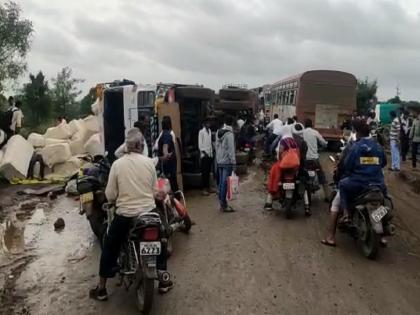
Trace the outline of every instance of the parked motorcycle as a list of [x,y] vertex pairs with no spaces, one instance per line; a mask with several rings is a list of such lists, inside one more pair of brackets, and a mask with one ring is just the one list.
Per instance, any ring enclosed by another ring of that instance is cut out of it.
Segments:
[[[128,291],[133,284],[136,291],[137,303],[138,309],[144,314],[148,314],[151,310],[153,303],[155,284],[155,280],[162,282],[170,282],[170,274],[165,271],[157,271],[157,257],[162,253],[166,253],[167,240],[165,237],[164,227],[158,213],[149,212],[139,215],[133,222],[126,239],[121,248],[118,260],[118,271],[120,279],[120,284],[124,286]],[[107,214],[107,228],[109,228],[113,218],[115,209],[114,205],[108,204],[104,204],[104,210]]]
[[166,236],[168,240],[168,255],[171,255],[173,251],[172,236],[175,232],[180,231],[187,233],[191,230],[192,222],[187,210],[184,194],[180,191],[173,193],[168,179],[164,178],[159,178],[157,184],[157,190],[163,193],[163,200],[156,200],[157,208],[161,216],[163,225],[164,224]]
[[[376,259],[381,243],[382,236],[391,236],[395,234],[395,225],[391,224],[393,207],[393,203],[390,197],[385,195],[380,187],[373,185],[367,188],[355,198],[349,209],[350,218],[349,222],[340,223],[338,227],[341,232],[347,233],[354,238],[357,244],[364,256],[370,259]],[[332,197],[334,198],[338,192],[338,176],[334,175],[334,180]],[[337,162],[334,157],[330,156],[330,161]]]
[[102,245],[102,241],[106,231],[107,221],[106,213],[102,209],[104,204],[107,202],[105,194],[105,190],[110,169],[110,164],[106,157],[99,156],[94,158],[89,159],[89,163],[87,167],[83,168],[79,173],[76,179],[77,186],[77,190],[80,195],[79,208],[79,214],[85,214],[90,224],[92,230]]

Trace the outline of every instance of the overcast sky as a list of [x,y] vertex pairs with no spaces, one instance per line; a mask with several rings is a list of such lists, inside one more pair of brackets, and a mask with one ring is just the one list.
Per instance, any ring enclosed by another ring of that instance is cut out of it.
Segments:
[[171,82],[184,83],[199,83],[217,89],[226,83],[245,83],[252,87],[274,82],[288,76],[312,69],[335,69],[352,73],[359,78],[378,79],[380,88],[378,92],[380,100],[393,97],[399,84],[403,99],[420,99],[420,0],[189,0],[53,0],[16,0],[23,8],[25,16],[33,21],[35,31],[31,53],[28,58],[29,70],[33,72],[41,70],[50,78],[65,66],[71,67],[76,77],[87,79],[83,89],[101,82],[125,78],[141,83]]

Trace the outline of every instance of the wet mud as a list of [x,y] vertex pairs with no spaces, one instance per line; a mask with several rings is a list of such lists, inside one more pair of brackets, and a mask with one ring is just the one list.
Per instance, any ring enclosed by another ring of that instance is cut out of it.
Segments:
[[[297,208],[293,220],[287,220],[280,208],[270,212],[262,210],[264,199],[264,173],[256,167],[241,183],[241,196],[233,205],[237,212],[230,214],[219,213],[216,196],[203,197],[197,192],[188,192],[187,197],[189,211],[196,224],[189,235],[177,234],[174,241],[174,252],[168,263],[175,283],[173,290],[164,296],[156,295],[152,314],[208,315],[221,314],[420,314],[420,214],[418,210],[418,196],[394,174],[386,174],[388,187],[395,201],[397,233],[375,261],[368,260],[361,255],[354,243],[347,235],[338,234],[338,248],[329,248],[319,244],[325,232],[328,208],[319,195],[314,198],[313,217],[304,217],[302,204]],[[133,290],[127,291],[117,285],[117,278],[110,281],[108,289],[110,299],[104,304],[88,299],[88,290],[96,285],[100,250],[86,219],[78,214],[78,202],[62,196],[49,207],[41,207],[44,217],[39,210],[31,209],[29,218],[22,215],[8,229],[3,239],[6,252],[1,254],[0,272],[8,276],[3,284],[1,314],[138,314]],[[65,220],[65,228],[60,232],[54,231],[54,221],[60,217]],[[326,168],[331,170],[332,166],[326,163]]]

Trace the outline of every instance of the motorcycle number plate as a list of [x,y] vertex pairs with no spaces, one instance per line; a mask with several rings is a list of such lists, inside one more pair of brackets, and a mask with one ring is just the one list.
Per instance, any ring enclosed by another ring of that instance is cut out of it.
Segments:
[[308,175],[311,177],[315,177],[316,173],[315,171],[308,171]]
[[88,203],[92,201],[93,201],[94,197],[92,192],[88,192],[90,193],[83,194],[80,196],[80,200],[82,204]]
[[161,251],[161,243],[159,242],[140,242],[140,255],[143,256],[155,256],[160,255]]
[[284,190],[291,190],[295,189],[295,183],[283,183],[283,186],[282,186]]
[[371,213],[371,216],[373,220],[377,223],[378,223],[385,217],[388,212],[387,208],[383,206],[380,207]]

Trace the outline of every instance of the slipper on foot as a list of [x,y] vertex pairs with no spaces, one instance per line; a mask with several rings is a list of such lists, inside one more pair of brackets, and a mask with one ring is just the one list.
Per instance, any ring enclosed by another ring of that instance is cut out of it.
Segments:
[[322,244],[326,246],[332,247],[336,247],[337,246],[336,243],[332,243],[328,241],[325,239],[321,241],[321,245]]

